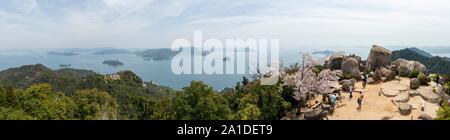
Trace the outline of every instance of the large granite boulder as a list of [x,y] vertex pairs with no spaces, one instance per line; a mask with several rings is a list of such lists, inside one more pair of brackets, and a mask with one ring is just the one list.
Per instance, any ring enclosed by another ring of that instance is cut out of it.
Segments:
[[377,45],[373,45],[370,51],[368,58],[367,57],[366,67],[369,71],[371,70],[375,70],[378,68],[389,66],[390,62],[390,57],[392,53],[387,49]]
[[342,90],[345,91],[349,91],[351,85],[354,89],[355,85],[355,82],[356,84],[355,80],[342,80],[341,82],[342,86]]
[[356,80],[361,80],[360,72],[359,67],[359,61],[357,59],[353,58],[348,58],[344,60],[341,65],[341,70],[343,73],[344,74],[351,74],[353,78],[358,79]]
[[411,72],[415,71],[417,72],[421,72],[425,73],[427,69],[426,66],[421,63],[417,61],[411,61],[400,58],[396,60],[391,63],[396,66],[398,71],[400,75],[405,76],[409,76]]
[[379,80],[381,80],[385,82],[389,81],[394,80],[396,75],[395,72],[396,71],[393,71],[385,67],[380,67],[382,68],[378,68],[375,72],[376,75],[377,73],[376,77],[379,77]]
[[377,82],[382,81],[382,76],[380,72],[381,71],[377,71],[373,72],[370,72],[368,75],[368,77],[373,78],[371,79]]
[[328,58],[326,66],[327,69],[336,70],[340,70],[341,68],[342,63],[346,57],[342,54],[336,53],[332,55]]
[[414,78],[410,80],[410,88],[416,90],[414,89],[418,89],[420,86],[420,81],[416,78]]
[[410,114],[412,109],[412,105],[407,103],[400,103],[398,106],[400,114],[405,115],[406,115]]

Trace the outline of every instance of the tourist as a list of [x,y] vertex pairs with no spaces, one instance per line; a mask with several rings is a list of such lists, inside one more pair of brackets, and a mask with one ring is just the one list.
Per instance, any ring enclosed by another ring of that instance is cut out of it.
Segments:
[[361,93],[361,97],[360,95],[357,101],[358,105],[358,106],[357,110],[360,111],[361,111],[362,107],[362,104],[363,96]]
[[436,86],[440,86],[439,85],[440,76],[438,74],[436,77]]
[[351,84],[349,87],[349,95],[350,93],[349,98],[351,99],[353,97],[352,94],[353,90],[353,86]]
[[334,94],[330,94],[329,97],[331,108],[332,111],[334,111],[334,108],[336,99],[336,95]]
[[364,74],[363,75],[362,83],[363,89],[365,89],[367,82],[367,76],[368,75]]

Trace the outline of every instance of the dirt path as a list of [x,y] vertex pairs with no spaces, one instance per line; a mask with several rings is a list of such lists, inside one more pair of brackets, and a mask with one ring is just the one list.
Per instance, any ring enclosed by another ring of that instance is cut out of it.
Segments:
[[[425,112],[435,118],[436,114],[435,113],[439,106],[436,104],[429,103],[425,101],[419,96],[410,97],[410,99],[408,103],[412,105],[413,107],[412,113],[408,115],[401,115],[398,111],[398,107],[392,102],[392,98],[386,97],[379,93],[381,86],[382,88],[383,83],[371,85],[367,85],[366,89],[362,89],[361,81],[356,83],[355,87],[355,91],[363,91],[364,97],[363,103],[361,112],[357,110],[358,105],[357,103],[357,99],[361,94],[358,92],[354,92],[352,100],[349,97],[349,93],[344,91],[341,95],[345,97],[337,105],[335,110],[333,114],[329,115],[329,120],[380,120],[384,119],[393,120],[407,120],[416,119],[422,112],[420,109],[422,102],[425,103]],[[400,81],[390,81],[392,82],[396,82],[396,84],[401,84],[409,86],[409,79],[405,78]],[[344,106],[337,107],[341,105]]]

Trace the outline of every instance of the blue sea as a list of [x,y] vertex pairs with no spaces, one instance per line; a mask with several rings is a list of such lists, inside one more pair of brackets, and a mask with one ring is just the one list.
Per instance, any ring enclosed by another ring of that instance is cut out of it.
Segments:
[[[159,85],[168,86],[172,88],[179,89],[189,85],[190,81],[197,80],[202,81],[213,87],[217,90],[221,90],[227,87],[234,87],[237,82],[241,81],[243,76],[250,77],[250,75],[240,75],[236,74],[232,75],[177,75],[171,72],[171,60],[153,61],[144,60],[144,58],[131,54],[98,55],[94,55],[93,53],[105,48],[99,48],[97,49],[51,49],[29,50],[16,50],[0,51],[0,70],[28,65],[36,64],[40,63],[52,69],[61,69],[60,64],[71,64],[70,68],[92,70],[101,74],[108,74],[117,72],[123,70],[130,70],[134,72],[145,81],[152,82]],[[294,46],[289,49],[280,49],[280,56],[283,66],[287,66],[294,63],[298,62],[300,56],[300,52],[308,52],[324,50],[331,50],[337,52],[341,51],[356,54],[360,56],[364,59],[367,58],[370,47],[334,49],[336,48],[314,48],[302,47],[305,49],[296,49]],[[107,65],[101,63],[105,60],[118,60],[124,63],[124,66],[114,67]],[[71,52],[78,53],[78,55],[69,56],[55,55],[47,55],[49,51],[66,52]],[[442,56],[447,56],[450,54],[439,54]],[[144,49],[135,49],[139,51]],[[316,57],[321,57],[320,54]]]
[[[139,76],[145,81],[152,82],[156,84],[178,89],[188,86],[191,81],[195,80],[204,82],[213,87],[217,90],[221,90],[227,87],[234,87],[237,82],[241,81],[244,76],[250,78],[250,75],[235,74],[229,75],[222,74],[212,75],[207,75],[203,74],[201,75],[185,74],[177,75],[172,72],[171,67],[171,60],[154,61],[145,59],[134,54],[124,54],[102,55],[94,55],[93,53],[104,49],[44,49],[40,50],[16,50],[0,51],[0,70],[5,70],[9,68],[19,67],[25,65],[32,65],[40,63],[52,69],[61,69],[60,64],[70,64],[70,68],[92,70],[101,74],[109,74],[124,70],[131,70]],[[118,60],[124,63],[124,65],[116,67],[103,64],[101,63],[105,60]],[[79,55],[68,56],[58,55],[47,55],[49,51],[62,52],[73,52]],[[279,56],[288,63],[295,63],[297,59],[292,59],[297,57],[290,55]],[[298,56],[298,53],[293,54]]]

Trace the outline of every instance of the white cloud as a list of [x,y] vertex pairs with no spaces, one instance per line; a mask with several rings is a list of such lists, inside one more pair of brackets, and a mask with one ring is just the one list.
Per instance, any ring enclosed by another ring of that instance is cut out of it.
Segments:
[[68,46],[91,47],[100,44],[108,46],[131,47],[164,47],[170,45],[171,41],[180,37],[192,37],[193,30],[203,30],[206,36],[221,38],[279,38],[283,46],[368,46],[372,43],[377,43],[389,45],[450,45],[450,40],[446,39],[450,31],[450,7],[450,1],[444,0],[344,0],[285,0],[281,1],[271,0],[217,0],[213,1],[205,0],[92,0],[85,1],[73,0],[67,0],[70,4],[55,3],[51,6],[45,5],[53,2],[30,0],[15,0],[11,3],[0,3],[0,30],[12,34],[0,35],[3,43],[9,45],[0,45],[0,47],[22,46],[47,47],[63,47]]
[[113,10],[119,14],[119,17],[122,17],[127,16],[132,13],[139,10],[144,7],[148,4],[154,0],[102,0],[107,7]]

